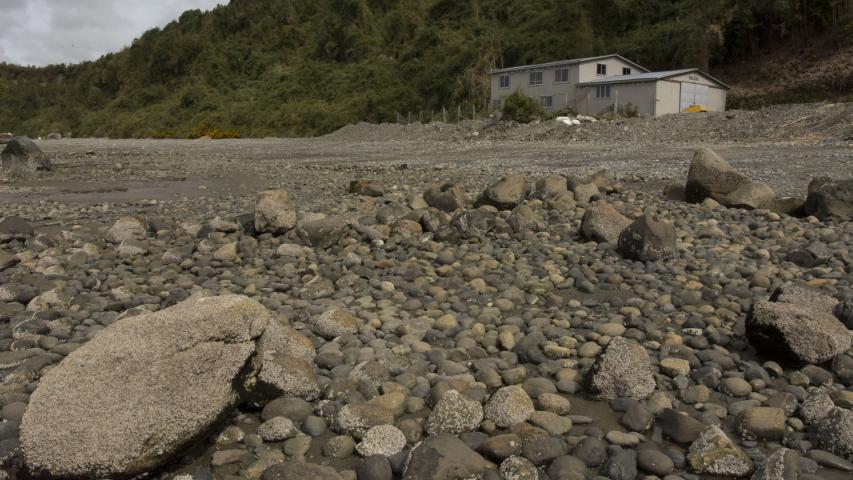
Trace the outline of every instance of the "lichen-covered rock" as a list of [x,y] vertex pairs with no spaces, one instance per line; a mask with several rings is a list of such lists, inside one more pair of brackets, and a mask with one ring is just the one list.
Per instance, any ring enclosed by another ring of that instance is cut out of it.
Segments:
[[598,396],[605,399],[622,398],[643,399],[651,395],[656,386],[648,353],[640,344],[622,337],[614,337],[596,360],[589,375],[589,387]]
[[794,450],[786,448],[779,448],[768,456],[763,464],[753,477],[753,480],[795,480],[800,478],[801,469],[800,464],[800,455]]
[[112,241],[118,243],[140,239],[145,237],[147,228],[145,221],[139,217],[133,216],[127,216],[118,219],[110,228],[107,232],[107,238]]
[[487,403],[484,412],[486,418],[492,421],[498,426],[502,428],[507,428],[526,421],[535,411],[534,406],[532,401],[524,389],[515,385],[502,388],[496,391],[491,397]]
[[304,219],[297,224],[297,231],[301,239],[314,248],[327,249],[337,244],[346,233],[349,227],[347,221],[341,216],[325,216],[321,218]]
[[356,451],[363,457],[369,457],[373,455],[382,455],[388,457],[395,455],[404,449],[406,445],[406,439],[404,433],[398,428],[392,425],[379,425],[368,429],[363,436],[360,443],[356,447]]
[[358,322],[346,309],[334,308],[325,312],[317,318],[314,324],[314,331],[319,335],[330,340],[343,335],[358,333]]
[[443,433],[457,434],[477,430],[484,417],[484,410],[480,403],[469,399],[455,390],[448,390],[431,411],[426,423],[426,430],[429,435],[433,436]]
[[717,475],[729,477],[743,477],[753,473],[753,465],[749,456],[728,437],[719,427],[712,425],[705,428],[700,435],[689,447],[687,459],[693,471],[700,474]]
[[778,303],[762,301],[755,303],[746,321],[746,334],[754,348],[774,359],[784,361],[819,364],[827,361],[851,347],[851,339],[846,327],[832,314],[817,309],[790,303]]
[[853,461],[853,410],[849,410],[836,407],[822,420],[818,424],[816,432],[817,443],[823,448],[831,452],[844,457],[849,461]]
[[488,461],[474,451],[459,439],[449,434],[442,434],[434,437],[430,437],[416,445],[412,450],[402,478],[404,480],[443,480],[453,478],[469,478],[487,469],[496,467],[493,463]]
[[177,452],[206,432],[239,397],[240,391],[253,373],[256,344],[269,320],[269,313],[262,305],[246,297],[230,295],[220,297],[192,298],[163,311],[117,320],[45,374],[32,396],[21,426],[21,446],[27,466],[34,474],[46,476],[99,478],[135,475],[156,469]]

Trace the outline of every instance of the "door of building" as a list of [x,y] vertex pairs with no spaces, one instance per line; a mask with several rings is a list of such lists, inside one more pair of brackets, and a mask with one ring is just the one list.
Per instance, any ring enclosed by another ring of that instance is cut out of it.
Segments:
[[685,82],[681,83],[680,112],[694,105],[700,105],[707,106],[709,94],[709,87],[705,85]]

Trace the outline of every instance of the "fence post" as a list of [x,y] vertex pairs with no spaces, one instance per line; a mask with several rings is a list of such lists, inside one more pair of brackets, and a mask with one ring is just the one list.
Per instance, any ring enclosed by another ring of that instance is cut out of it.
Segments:
[[616,118],[618,114],[619,94],[619,93],[618,89],[615,89],[615,99],[613,117]]
[[442,108],[442,121],[443,123],[447,123],[446,113],[446,109],[443,105]]
[[476,121],[476,103],[472,103],[472,120]]

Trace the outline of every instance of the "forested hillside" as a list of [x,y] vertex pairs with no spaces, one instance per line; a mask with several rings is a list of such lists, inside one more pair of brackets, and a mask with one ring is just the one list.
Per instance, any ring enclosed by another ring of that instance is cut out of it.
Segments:
[[326,133],[352,121],[393,121],[400,115],[442,109],[480,110],[487,104],[489,69],[496,67],[615,52],[652,68],[698,66],[714,72],[722,66],[750,61],[778,43],[804,44],[817,35],[848,46],[853,14],[853,0],[469,0],[234,0],[210,12],[188,11],[165,28],[148,31],[127,49],[84,64],[35,68],[0,65],[0,130],[39,135],[54,131],[82,136],[139,137],[183,137],[230,130],[245,136],[294,136]]

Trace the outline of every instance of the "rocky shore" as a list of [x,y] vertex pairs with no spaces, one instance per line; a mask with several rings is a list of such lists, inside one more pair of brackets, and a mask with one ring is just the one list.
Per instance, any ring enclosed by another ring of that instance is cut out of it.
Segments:
[[814,180],[799,198],[748,175],[710,150],[698,150],[676,184],[653,191],[625,186],[630,180],[607,172],[527,175],[512,171],[494,176],[476,191],[435,171],[430,182],[411,182],[403,166],[394,176],[344,171],[306,195],[278,187],[244,196],[109,204],[40,202],[5,203],[0,222],[0,454],[6,478],[41,478],[284,479],[640,479],[693,480],[702,478],[839,479],[853,476],[853,182],[837,175]]

